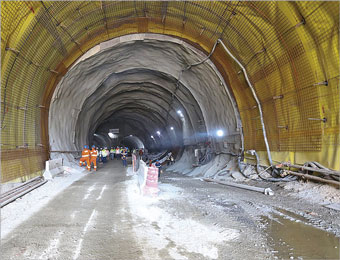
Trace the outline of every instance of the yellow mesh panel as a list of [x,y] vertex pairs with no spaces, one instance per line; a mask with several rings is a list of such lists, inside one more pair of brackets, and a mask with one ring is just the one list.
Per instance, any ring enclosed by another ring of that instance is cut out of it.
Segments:
[[[339,59],[339,2],[290,2],[274,1],[270,2],[192,1],[140,1],[112,2],[108,1],[72,2],[64,1],[56,2],[2,1],[1,6],[1,63],[2,67],[1,98],[1,141],[2,153],[12,154],[13,161],[2,159],[2,181],[8,181],[43,169],[43,162],[48,156],[47,119],[49,102],[55,86],[75,60],[90,48],[103,41],[127,34],[144,32],[166,34],[182,38],[209,52],[219,37],[245,67],[263,108],[264,117],[270,148],[276,161],[289,159],[301,164],[306,160],[316,160],[331,168],[340,170]],[[255,149],[259,151],[262,159],[266,158],[263,135],[256,103],[240,69],[230,58],[221,47],[217,46],[213,59],[229,86],[236,100],[240,113],[244,131],[246,149]],[[326,122],[314,119],[326,118]]]

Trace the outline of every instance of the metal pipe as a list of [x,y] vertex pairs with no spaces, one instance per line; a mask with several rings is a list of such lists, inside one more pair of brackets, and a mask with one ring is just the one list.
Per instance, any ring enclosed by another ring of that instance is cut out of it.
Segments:
[[207,61],[212,55],[213,54],[218,43],[218,41],[216,41],[210,53],[201,61],[193,64],[189,64],[187,68],[184,70],[187,70],[194,66],[200,65]]
[[283,166],[287,167],[298,168],[296,169],[311,171],[321,173],[325,175],[335,175],[340,177],[340,172],[331,170],[321,169],[314,168],[306,166],[297,165],[286,163],[282,163]]
[[218,39],[218,42],[221,43],[221,44],[225,50],[230,56],[241,68],[244,74],[246,80],[252,92],[253,96],[255,100],[256,101],[260,116],[261,124],[263,132],[264,140],[266,147],[268,158],[270,165],[273,165],[269,144],[267,138],[267,136],[264,122],[261,104],[256,94],[255,90],[252,85],[249,79],[245,68],[229,50],[225,45],[221,39]]
[[288,170],[285,170],[285,172],[289,173],[289,174],[301,177],[305,177],[304,178],[313,180],[326,183],[331,184],[337,185],[340,190],[340,182],[333,180],[329,180],[315,176],[301,173],[296,172]]
[[204,181],[208,182],[212,182],[224,185],[235,187],[252,191],[254,191],[262,193],[266,195],[274,195],[274,192],[269,188],[264,188],[252,186],[241,184],[240,184],[229,182],[220,181],[206,178],[203,178]]

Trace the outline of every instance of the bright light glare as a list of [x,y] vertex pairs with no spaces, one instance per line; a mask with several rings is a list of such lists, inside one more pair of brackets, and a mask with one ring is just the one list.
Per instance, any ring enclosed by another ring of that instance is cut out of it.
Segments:
[[174,127],[170,127],[171,130],[174,130]]
[[180,110],[177,111],[178,114],[182,114],[182,111]]
[[151,136],[152,140],[154,137],[152,134]]
[[129,135],[131,137],[134,135]]
[[159,135],[161,135],[160,131],[155,132]]
[[218,130],[217,132],[217,136],[222,137],[224,134],[223,130]]
[[109,132],[108,134],[110,138],[113,138],[111,139],[115,138],[115,135],[113,133]]

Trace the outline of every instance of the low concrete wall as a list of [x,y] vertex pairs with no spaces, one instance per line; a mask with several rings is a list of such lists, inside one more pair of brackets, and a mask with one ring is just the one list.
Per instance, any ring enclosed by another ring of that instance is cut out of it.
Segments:
[[71,173],[76,173],[84,171],[85,170],[72,163],[68,161],[64,162],[65,161],[61,158],[57,158],[59,159],[50,160],[46,161],[45,167],[45,171],[43,175],[44,179],[49,180],[53,179],[56,176],[60,174],[62,174],[66,172]]
[[57,159],[51,160],[46,161],[45,166],[45,171],[43,175],[44,179],[49,180],[53,179],[55,176],[64,172],[63,161],[62,157]]

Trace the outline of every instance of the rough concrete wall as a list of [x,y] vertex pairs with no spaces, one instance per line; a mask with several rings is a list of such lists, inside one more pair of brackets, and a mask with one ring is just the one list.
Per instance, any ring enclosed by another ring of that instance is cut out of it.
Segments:
[[121,118],[127,117],[122,111],[126,110],[134,118],[138,119],[143,110],[149,111],[149,118],[154,119],[154,123],[144,122],[145,128],[151,132],[155,131],[157,121],[166,138],[171,138],[165,128],[171,124],[180,124],[176,111],[179,106],[183,108],[186,124],[182,124],[184,134],[183,138],[190,138],[201,130],[202,124],[208,135],[214,136],[217,129],[224,129],[227,140],[229,134],[234,134],[237,128],[237,120],[235,116],[235,111],[223,85],[221,78],[210,61],[181,72],[190,64],[197,63],[206,57],[194,49],[180,43],[167,41],[165,36],[160,40],[147,40],[122,42],[99,52],[75,65],[65,76],[57,86],[50,109],[49,126],[50,142],[52,150],[68,150],[79,149],[81,145],[88,142],[98,126],[111,117]]

